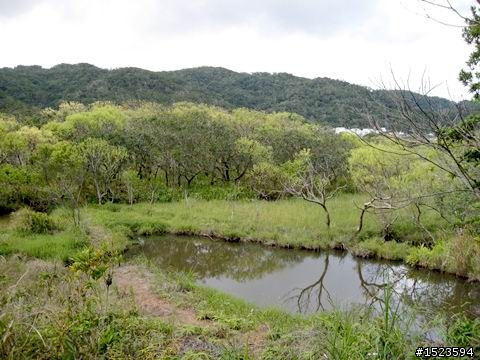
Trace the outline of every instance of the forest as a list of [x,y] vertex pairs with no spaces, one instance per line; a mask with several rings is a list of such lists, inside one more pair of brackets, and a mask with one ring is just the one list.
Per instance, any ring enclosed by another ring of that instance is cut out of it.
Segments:
[[[183,101],[213,105],[228,109],[245,108],[269,112],[289,112],[301,115],[310,122],[349,127],[370,127],[370,123],[360,114],[368,112],[379,118],[387,118],[398,113],[398,108],[392,98],[396,91],[385,89],[375,90],[341,81],[325,78],[309,79],[298,77],[285,73],[272,74],[266,73],[239,73],[223,68],[205,67],[166,72],[153,72],[137,68],[101,69],[86,63],[73,65],[59,64],[47,70],[38,66],[20,66],[0,69],[0,112],[15,113],[21,117],[35,121],[39,110],[48,107],[58,107],[61,102],[68,101],[79,102],[85,105],[98,101],[111,101],[117,103],[141,101],[156,102],[168,105]],[[479,109],[476,103],[469,101],[462,101],[458,103],[438,97],[425,96],[423,102],[430,102],[438,110],[447,110],[456,105],[465,115]],[[412,93],[421,98],[421,94]]]

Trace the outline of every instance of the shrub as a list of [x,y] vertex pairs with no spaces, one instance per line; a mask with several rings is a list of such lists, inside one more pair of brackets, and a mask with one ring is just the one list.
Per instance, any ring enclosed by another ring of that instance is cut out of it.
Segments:
[[13,221],[12,221],[14,229],[26,233],[33,233],[37,234],[50,233],[58,228],[55,222],[47,213],[37,212],[27,208],[23,208],[13,213]]
[[450,272],[456,273],[457,275],[466,276],[479,280],[480,262],[480,236],[473,237],[465,234],[462,235],[459,235],[452,239],[447,250],[448,270]]

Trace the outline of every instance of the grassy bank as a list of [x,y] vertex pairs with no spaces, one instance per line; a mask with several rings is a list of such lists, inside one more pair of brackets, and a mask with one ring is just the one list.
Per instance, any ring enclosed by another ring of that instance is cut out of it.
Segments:
[[[118,359],[130,358],[159,359],[316,359],[322,358],[337,359],[404,359],[411,358],[415,347],[422,343],[419,337],[406,336],[399,326],[397,315],[392,312],[380,317],[374,317],[367,308],[345,312],[335,311],[308,317],[290,315],[275,309],[261,310],[252,305],[222,293],[195,284],[192,278],[181,274],[165,273],[146,263],[127,265],[151,275],[133,279],[137,285],[143,281],[149,282],[149,289],[161,303],[175,309],[175,315],[169,317],[143,309],[138,295],[121,289],[119,275],[123,267],[113,269],[113,282],[108,296],[104,281],[94,281],[83,272],[73,272],[57,263],[35,260],[27,262],[12,258],[0,264],[1,277],[0,288],[2,307],[0,319],[0,332],[2,339],[0,346],[0,357],[7,359],[101,358]],[[186,318],[181,314],[189,314],[192,318]]]
[[[86,212],[91,219],[111,228],[121,225],[126,225],[136,232],[145,233],[161,230],[171,232],[202,233],[229,239],[240,239],[287,247],[315,249],[332,246],[347,241],[353,234],[358,223],[358,211],[353,206],[353,200],[360,204],[364,199],[360,196],[345,196],[334,199],[330,205],[333,221],[330,230],[325,224],[322,208],[300,200],[284,200],[272,202],[264,201],[231,201],[217,200],[209,201],[190,199],[179,202],[166,203],[157,205],[139,204],[133,206],[113,205],[98,207],[89,207]],[[365,233],[371,233],[377,227],[373,218],[368,216],[365,226]]]
[[[323,210],[319,206],[300,200],[285,200],[272,202],[260,201],[208,201],[189,199],[183,201],[156,205],[138,204],[131,206],[112,204],[100,207],[90,207],[85,210],[85,215],[92,222],[108,228],[116,232],[126,233],[131,236],[152,234],[165,232],[202,235],[226,239],[259,242],[264,244],[292,248],[315,249],[345,248],[357,256],[402,260],[414,266],[420,266],[452,273],[475,280],[480,280],[480,239],[464,234],[456,235],[434,211],[423,213],[423,230],[416,227],[411,214],[406,210],[397,214],[392,230],[397,239],[390,241],[385,241],[382,235],[382,226],[377,216],[366,214],[362,232],[355,237],[360,211],[354,204],[360,205],[366,200],[364,196],[347,194],[337,197],[329,203],[332,220],[331,228],[326,227]],[[420,245],[428,235],[434,239],[430,247]]]
[[9,222],[7,217],[3,217],[0,226],[0,255],[7,256],[11,254],[19,254],[42,259],[63,259],[68,257],[75,253],[90,243],[90,239],[87,233],[84,229],[75,227],[69,220],[67,213],[63,209],[48,217],[58,225],[56,231],[48,231],[37,233],[21,227],[25,224],[18,224],[16,219],[11,216]]
[[[122,261],[119,252],[127,243],[127,235],[147,234],[165,231],[202,233],[232,238],[243,238],[284,246],[317,248],[335,246],[335,236],[348,241],[348,216],[343,217],[342,227],[334,223],[327,240],[321,235],[322,223],[310,205],[299,201],[271,203],[263,202],[210,202],[190,201],[152,206],[141,204],[132,207],[112,205],[84,209],[81,228],[72,227],[66,210],[59,209],[51,215],[56,227],[54,231],[36,235],[14,227],[0,229],[0,304],[0,357],[8,359],[36,358],[41,359],[74,358],[215,359],[405,359],[412,358],[416,347],[429,344],[419,336],[411,335],[400,324],[398,314],[386,305],[380,317],[367,308],[357,308],[346,311],[323,312],[309,317],[291,315],[276,309],[261,310],[255,306],[220,292],[196,284],[193,277],[183,274],[167,273],[142,259],[118,266]],[[446,345],[467,345],[480,343],[480,323],[463,318],[441,327]],[[61,261],[67,255],[74,258],[74,264],[66,269]],[[366,225],[368,231],[375,232],[376,224],[370,217]],[[125,272],[126,267],[139,272]],[[29,255],[20,258],[15,253]],[[110,275],[113,283],[107,286]],[[252,209],[258,210],[252,217]],[[361,241],[368,244],[372,239]]]

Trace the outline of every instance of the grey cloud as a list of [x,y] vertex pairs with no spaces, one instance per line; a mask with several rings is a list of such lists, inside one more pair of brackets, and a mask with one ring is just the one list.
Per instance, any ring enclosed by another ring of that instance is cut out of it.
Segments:
[[230,26],[251,26],[261,30],[280,32],[284,31],[288,32],[293,31],[328,34],[342,30],[354,29],[366,22],[375,14],[377,0],[366,1],[350,0],[299,0],[295,1],[279,0],[212,0],[198,1],[179,0],[175,1],[161,1],[154,4],[149,14],[155,14],[155,24],[164,30],[181,31],[190,32],[188,31],[219,29]]
[[[260,31],[277,33],[294,32],[303,32],[327,35],[341,31],[355,31],[368,21],[376,12],[377,4],[380,0],[359,1],[355,0],[178,0],[137,0],[133,2],[102,0],[87,2],[89,10],[94,11],[97,5],[102,2],[111,5],[112,12],[104,16],[110,16],[123,6],[134,8],[135,23],[151,31],[169,34],[175,33],[187,33],[199,31],[219,31],[227,27],[240,26],[249,26]],[[64,16],[82,18],[85,7],[84,1],[72,0],[0,0],[0,17],[13,17],[41,3],[49,3],[62,10]]]
[[0,0],[0,17],[9,17],[17,15],[27,10],[37,2],[38,4],[38,0]]

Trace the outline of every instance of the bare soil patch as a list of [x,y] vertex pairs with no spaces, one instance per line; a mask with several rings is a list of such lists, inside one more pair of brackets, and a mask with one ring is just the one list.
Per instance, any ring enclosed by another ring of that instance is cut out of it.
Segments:
[[115,270],[113,281],[117,288],[119,296],[133,294],[135,302],[141,311],[146,314],[161,317],[181,324],[200,325],[208,325],[208,321],[198,320],[194,310],[181,309],[156,295],[152,289],[153,274],[143,267],[135,265],[126,265],[120,267]]

